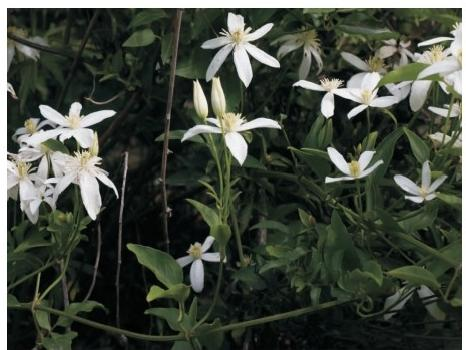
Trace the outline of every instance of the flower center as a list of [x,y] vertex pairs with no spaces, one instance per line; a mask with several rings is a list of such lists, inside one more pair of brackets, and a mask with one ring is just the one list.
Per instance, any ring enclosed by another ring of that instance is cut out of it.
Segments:
[[188,251],[187,252],[189,255],[195,259],[200,259],[202,256],[202,248],[201,244],[196,242],[194,245],[190,245],[190,247]]
[[428,51],[428,55],[431,62],[432,63],[434,63],[439,62],[443,60],[445,56],[444,53],[444,47],[441,45],[435,45]]
[[18,176],[20,179],[24,179],[27,178],[29,171],[29,170],[31,167],[31,165],[23,161],[19,161],[21,160],[17,161]]
[[427,189],[422,186],[421,186],[419,190],[419,193],[420,197],[424,198],[424,200],[427,196],[429,194]]
[[75,152],[75,156],[78,160],[81,168],[86,168],[90,159],[92,158],[92,154],[88,151],[84,151],[80,152]]
[[359,162],[355,160],[354,160],[349,163],[348,162],[350,173],[350,175],[355,178],[358,178],[360,175],[360,169]]
[[243,30],[239,30],[230,34],[231,38],[236,44],[240,44],[243,40],[245,33]]
[[324,78],[320,80],[321,87],[322,86],[326,91],[330,91],[329,92],[338,88],[343,85],[343,80],[337,79],[332,79]]
[[220,120],[220,123],[222,127],[223,132],[229,132],[234,131],[246,120],[240,116],[242,115],[229,112],[224,114],[223,115]]
[[75,129],[80,127],[81,119],[82,118],[78,115],[73,113],[68,116],[65,116],[65,119],[67,119],[70,128]]
[[24,122],[24,126],[28,134],[34,134],[36,131],[37,133],[37,125],[31,117]]
[[384,68],[384,60],[379,57],[375,56],[371,56],[367,61],[367,63],[370,68],[372,72],[379,72],[383,70]]
[[363,104],[369,105],[371,103],[372,99],[372,91],[366,89],[361,91],[361,97]]
[[311,31],[307,31],[302,34],[302,40],[306,46],[311,46],[315,48],[320,48],[320,40],[318,39],[317,34],[315,30],[309,30]]

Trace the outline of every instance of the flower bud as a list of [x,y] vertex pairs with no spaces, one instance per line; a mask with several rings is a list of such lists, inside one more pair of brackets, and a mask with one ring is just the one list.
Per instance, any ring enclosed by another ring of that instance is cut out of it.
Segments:
[[203,118],[201,119],[206,119],[206,118],[208,114],[208,104],[200,83],[197,80],[193,82],[193,101],[195,110],[198,117]]
[[92,156],[97,156],[99,152],[99,148],[98,137],[97,132],[94,132],[93,137],[93,141],[91,147],[89,148],[89,152],[90,152]]
[[224,94],[221,85],[220,80],[221,79],[213,77],[212,81],[211,102],[213,110],[215,114],[218,118],[221,118],[226,111],[226,102]]

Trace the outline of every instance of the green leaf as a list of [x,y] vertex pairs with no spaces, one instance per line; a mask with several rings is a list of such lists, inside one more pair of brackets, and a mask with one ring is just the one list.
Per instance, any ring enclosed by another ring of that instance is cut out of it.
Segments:
[[190,287],[183,284],[178,284],[172,286],[165,290],[157,286],[152,286],[146,298],[147,303],[151,301],[164,298],[169,299],[174,299],[179,302],[183,302],[189,297],[190,293]]
[[210,227],[211,231],[217,226],[220,224],[220,220],[215,210],[199,202],[192,199],[186,199],[190,204],[194,206],[201,215],[203,219],[207,224]]
[[[145,314],[152,315],[164,319],[168,324],[171,329],[175,331],[183,331],[183,329],[180,325],[178,321],[179,314],[179,310],[175,308],[151,308],[147,310],[146,309]],[[188,316],[184,315],[182,323],[183,327],[187,330],[191,329],[192,325]]]
[[168,288],[175,285],[183,283],[183,275],[181,267],[178,264],[175,259],[168,254],[159,250],[149,247],[133,244],[128,244],[127,248],[136,255],[139,263],[147,268],[154,273],[157,279]]
[[[71,315],[76,315],[81,312],[88,313],[92,311],[97,308],[107,311],[104,305],[95,301],[88,300],[88,301],[72,303],[67,307],[65,308],[64,312]],[[69,318],[62,316],[60,316],[56,324],[57,326],[68,327],[74,322]]]
[[214,237],[220,248],[220,251],[224,253],[225,248],[231,236],[231,230],[229,226],[224,224],[220,224],[213,227],[210,234]]
[[10,294],[8,294],[7,297],[7,306],[10,307],[16,307],[21,305],[21,304],[14,295]]
[[440,289],[440,284],[435,277],[431,272],[421,267],[412,265],[398,268],[387,272],[387,274],[398,279],[405,280],[417,286],[424,285],[428,286],[432,289]]
[[459,210],[461,210],[462,206],[462,200],[460,197],[450,194],[448,194],[437,192],[436,195],[441,201]]
[[222,345],[224,341],[224,332],[211,332],[215,329],[221,326],[220,320],[217,317],[212,324],[205,323],[200,326],[197,331],[198,335],[199,342],[208,350],[215,350],[222,349]]
[[193,350],[193,349],[189,342],[185,341],[175,341],[172,347],[171,346],[171,350]]
[[438,210],[438,206],[435,202],[431,202],[419,209],[406,215],[406,217],[399,220],[398,223],[403,229],[407,233],[414,233],[419,230],[424,229],[431,226],[437,218]]
[[288,234],[290,234],[290,231],[288,227],[280,222],[271,220],[263,220],[258,223],[250,228],[250,230],[261,229],[265,229],[276,230],[283,233]]
[[156,37],[156,36],[151,29],[143,29],[145,30],[140,30],[133,33],[122,45],[124,47],[142,47],[147,46],[151,44],[155,41]]
[[190,320],[192,324],[195,324],[197,320],[198,308],[198,301],[197,297],[194,297],[191,303],[188,313]]
[[411,148],[412,151],[415,157],[421,164],[423,163],[430,158],[430,149],[424,141],[418,136],[407,128],[403,128],[403,130],[409,141]]
[[429,65],[421,63],[412,63],[405,65],[401,66],[387,73],[378,83],[377,88],[391,83],[398,83],[404,81],[411,81],[415,80],[421,71],[425,69]]
[[72,350],[72,340],[78,336],[78,333],[72,331],[64,334],[60,334],[52,332],[49,336],[43,339],[42,345],[45,349],[50,350]]
[[146,25],[156,21],[163,18],[167,18],[168,17],[164,10],[162,9],[144,9],[136,14],[132,19],[128,27],[130,29],[140,26]]
[[399,33],[391,31],[387,27],[380,28],[368,27],[348,25],[340,24],[334,28],[338,30],[347,34],[364,36],[365,38],[377,40],[383,40],[395,38],[399,38]]
[[377,147],[372,163],[374,163],[379,160],[383,160],[384,163],[379,166],[374,172],[373,178],[376,183],[382,179],[388,168],[392,159],[396,143],[401,136],[403,132],[402,128],[398,128],[388,135],[381,141]]
[[69,151],[67,147],[61,142],[55,139],[50,139],[43,142],[42,141],[42,145],[48,148],[53,151],[57,151],[62,153],[69,154]]
[[163,64],[167,64],[170,60],[171,54],[172,41],[172,37],[171,33],[167,33],[162,37],[161,50],[161,56],[162,62]]

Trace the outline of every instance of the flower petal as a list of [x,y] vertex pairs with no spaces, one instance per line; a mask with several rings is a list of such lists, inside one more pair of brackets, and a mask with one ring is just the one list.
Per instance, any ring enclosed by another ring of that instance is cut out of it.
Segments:
[[73,115],[76,116],[80,116],[81,114],[82,106],[79,102],[75,102],[71,104],[69,111],[69,116]]
[[420,72],[417,79],[422,79],[430,76],[436,74],[448,74],[457,71],[461,70],[461,65],[455,57],[449,57],[444,60],[440,62],[437,62],[431,65]]
[[249,42],[252,41],[256,40],[262,37],[269,32],[272,28],[274,24],[273,23],[269,23],[262,26],[258,29],[255,31],[244,36],[244,40]]
[[365,75],[361,82],[361,88],[362,90],[366,90],[373,91],[374,90],[381,79],[381,78],[380,74],[376,72],[372,72]]
[[329,92],[327,92],[324,96],[321,102],[321,111],[323,115],[327,118],[332,117],[334,114],[334,97],[333,93]]
[[300,48],[303,44],[304,43],[295,40],[284,43],[282,46],[281,45],[277,53],[277,58],[280,59],[282,58],[289,53]]
[[359,178],[363,178],[370,174],[371,173],[379,166],[382,164],[383,164],[383,160],[378,160],[378,161],[373,164],[373,165],[362,171],[359,177]]
[[360,89],[361,89],[362,81],[367,74],[371,74],[367,72],[362,72],[354,75],[348,80],[347,85],[346,83],[347,88]]
[[404,198],[411,201],[415,203],[422,203],[424,200],[424,198],[419,196],[405,196]]
[[247,122],[239,126],[235,131],[240,132],[257,128],[270,128],[281,129],[281,127],[277,121],[268,118],[264,118],[260,117],[262,118],[257,118],[249,122]]
[[118,194],[118,192],[114,184],[105,174],[101,172],[97,172],[96,177],[99,180],[106,186],[112,189],[114,192],[117,198],[119,197]]
[[25,139],[24,138],[24,142],[30,145],[35,146],[36,146],[45,141],[49,139],[53,139],[64,132],[69,129],[61,128],[56,128],[58,129],[46,130],[48,131],[41,130],[35,133],[29,137]]
[[208,125],[196,125],[186,131],[181,140],[181,142],[182,142],[195,136],[202,133],[215,133],[217,134],[222,133],[220,128]]
[[454,40],[453,38],[449,37],[439,37],[431,39],[419,43],[417,47],[428,46],[446,41],[450,41]]
[[[429,105],[428,110],[435,114],[446,118],[448,115],[448,109],[446,108],[442,108],[430,106]],[[450,117],[457,117],[459,112],[452,109],[450,113]]]
[[206,49],[214,49],[223,46],[227,45],[232,42],[231,41],[230,39],[224,36],[220,36],[220,37],[215,38],[205,41],[201,46],[201,48]]
[[384,314],[383,318],[387,321],[403,308],[407,301],[411,299],[413,294],[408,295],[410,296],[404,297],[406,294],[406,288],[404,287],[398,290],[391,296],[386,298],[384,306],[384,310],[389,310],[390,312]]
[[314,57],[318,66],[318,70],[317,70],[316,74],[320,74],[320,71],[321,73],[323,66],[323,62],[320,53],[320,51],[311,46],[310,49],[310,51]]
[[434,181],[430,186],[428,190],[429,193],[431,193],[435,192],[438,188],[438,187],[442,185],[443,183],[447,178],[447,177],[445,174]]
[[195,292],[199,293],[203,290],[204,284],[204,271],[203,264],[201,259],[197,259],[192,263],[190,271],[190,280],[192,287]]
[[[94,136],[93,130],[85,128],[81,128],[77,129],[71,130],[71,135],[74,137],[81,147],[85,148],[89,148],[92,146],[93,142],[93,134]],[[64,135],[63,133],[62,136]]]
[[187,256],[176,259],[176,261],[182,268],[193,262],[193,257],[189,255]]
[[421,181],[422,186],[424,189],[428,189],[430,187],[431,183],[431,171],[429,161],[425,161],[422,166],[422,183]]
[[242,135],[237,132],[230,132],[225,135],[225,139],[226,145],[235,159],[242,165],[247,157],[248,146],[245,140]]
[[97,111],[89,114],[83,117],[81,120],[80,126],[83,128],[96,124],[107,118],[112,117],[116,114],[116,112],[112,110],[100,110],[102,111]]
[[375,153],[375,151],[364,151],[360,156],[358,160],[359,165],[361,170],[364,170],[369,164],[373,157]]
[[342,89],[337,89],[333,91],[334,94],[343,98],[351,100],[358,103],[362,103],[362,100],[360,96],[361,90],[358,88],[340,88]]
[[208,250],[209,250],[215,240],[215,238],[214,237],[209,235],[210,236],[207,236],[204,242],[201,247],[202,254],[203,253],[204,253]]
[[97,182],[96,178],[92,176],[85,171],[81,171],[79,175],[79,183],[82,200],[88,214],[91,219],[95,220],[100,211],[101,205],[102,205],[98,182]]
[[245,23],[244,22],[244,18],[243,16],[234,14],[230,12],[228,15],[227,19],[228,31],[231,33],[244,30]]
[[[377,52],[377,56],[382,59],[385,59],[394,55],[397,51],[397,48],[398,47],[389,45],[390,46],[382,46]],[[396,43],[395,44],[396,46]]]
[[353,108],[347,115],[348,119],[350,119],[354,117],[363,111],[367,108],[368,108],[368,105],[362,104],[358,106]]
[[401,175],[395,175],[394,178],[395,183],[403,190],[413,195],[418,196],[420,195],[419,187],[411,180],[408,178]]
[[66,126],[68,125],[68,121],[64,118],[64,116],[49,106],[45,105],[40,105],[39,108],[40,112],[44,118],[45,118],[61,126]]
[[301,87],[309,90],[318,91],[326,91],[321,85],[308,81],[304,80],[300,80],[292,85],[294,86],[292,87]]
[[326,177],[325,180],[325,184],[330,183],[342,181],[351,181],[355,179],[356,178],[350,177],[342,177],[336,178]]
[[338,152],[335,148],[329,147],[328,146],[327,151],[330,158],[330,159],[340,171],[348,175],[350,174],[350,172],[348,164],[342,154]]
[[309,49],[305,47],[303,53],[303,58],[302,58],[298,72],[298,75],[299,79],[305,79],[309,74],[312,62],[312,57],[311,53]]
[[411,109],[411,110],[415,112],[421,109],[426,100],[428,93],[430,87],[432,82],[427,80],[417,80],[419,81],[414,81],[411,88],[411,93],[409,101]]
[[341,52],[341,55],[343,59],[360,70],[363,71],[370,71],[370,68],[368,64],[358,57],[353,54],[346,52]]
[[206,81],[210,81],[212,79],[219,69],[221,65],[222,65],[226,58],[233,48],[233,44],[228,44],[218,51],[213,58],[206,72]]
[[220,253],[216,252],[214,253],[206,253],[202,254],[202,260],[212,262],[220,262]]
[[235,64],[239,77],[246,87],[248,87],[252,79],[253,75],[251,64],[247,53],[244,47],[240,46],[235,48],[234,55],[234,60]]
[[397,97],[393,96],[384,96],[382,97],[378,97],[372,100],[370,104],[371,107],[375,107],[382,108],[388,107],[398,103],[399,101],[399,99]]
[[278,60],[273,57],[262,50],[253,45],[249,43],[245,43],[244,47],[249,54],[262,63],[271,67],[278,68],[280,67],[280,64]]

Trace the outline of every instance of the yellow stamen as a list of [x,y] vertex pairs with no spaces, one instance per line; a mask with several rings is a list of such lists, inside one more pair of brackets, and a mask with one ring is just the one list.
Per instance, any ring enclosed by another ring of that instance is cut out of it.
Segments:
[[241,117],[241,114],[237,114],[229,112],[222,115],[220,122],[223,132],[228,132],[236,130],[245,120],[245,119]]
[[80,127],[81,119],[80,115],[76,114],[73,113],[68,116],[65,116],[65,117],[69,123],[69,127],[73,129],[78,128]]
[[335,90],[336,89],[343,85],[343,80],[337,79],[332,79],[324,78],[320,80],[320,82],[321,86],[327,91]]
[[363,90],[361,93],[361,97],[363,104],[369,105],[372,100],[372,91],[368,90]]
[[190,247],[188,251],[187,252],[189,255],[195,259],[200,259],[202,255],[202,248],[201,244],[196,242],[194,245],[190,245]]
[[34,134],[36,131],[37,133],[37,125],[32,119],[31,117],[24,122],[24,126],[28,134]]
[[31,164],[29,164],[23,161],[19,160],[17,162],[18,175],[20,179],[23,179],[27,177],[29,172],[30,167],[31,169]]
[[361,172],[360,171],[360,166],[358,161],[357,161],[354,160],[349,163],[348,162],[350,173],[350,175],[355,178],[357,178],[359,177]]
[[367,61],[367,63],[370,68],[372,72],[379,72],[384,69],[384,60],[377,56],[371,56]]
[[428,51],[429,53],[429,57],[431,61],[431,63],[434,63],[439,62],[443,60],[445,56],[444,51],[444,47],[441,45],[435,45]]

